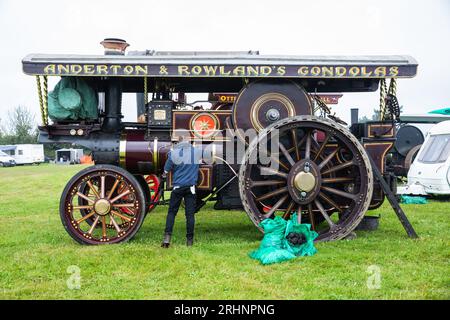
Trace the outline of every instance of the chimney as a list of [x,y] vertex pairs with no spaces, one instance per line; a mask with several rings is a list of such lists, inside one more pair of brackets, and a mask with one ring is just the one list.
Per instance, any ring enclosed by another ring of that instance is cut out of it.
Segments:
[[104,52],[105,55],[125,55],[125,51],[126,49],[129,45],[125,40],[116,38],[105,38],[100,44],[104,47],[105,51]]

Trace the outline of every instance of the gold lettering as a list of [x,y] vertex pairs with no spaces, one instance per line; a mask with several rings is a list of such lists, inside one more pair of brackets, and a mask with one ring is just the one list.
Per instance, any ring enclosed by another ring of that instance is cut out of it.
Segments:
[[237,66],[237,67],[233,69],[233,75],[238,75],[245,76],[245,70],[244,66]]
[[224,66],[220,66],[219,69],[219,71],[220,75],[224,75],[226,76],[231,74],[231,71],[229,71],[225,72],[225,68]]
[[285,75],[286,71],[286,70],[285,66],[279,66],[277,69],[277,74],[281,76]]
[[136,65],[135,68],[135,74],[137,75],[141,73],[142,74],[147,75],[148,73],[148,67],[146,66]]
[[63,65],[59,64],[57,70],[58,68],[58,74],[69,74],[70,72],[69,66],[67,65]]
[[191,70],[192,74],[196,75],[200,75],[202,71],[202,68],[199,66],[193,66]]
[[247,66],[247,73],[249,76],[252,75],[257,75],[255,76],[259,75],[259,67],[255,66],[257,67],[251,66]]
[[82,69],[81,65],[71,65],[70,68],[70,73],[73,74],[77,74],[81,72],[82,70]]
[[350,68],[349,72],[351,76],[355,77],[359,75],[360,71],[359,67],[354,67]]
[[44,69],[44,73],[47,74],[55,74],[55,64],[49,64],[51,65],[47,65]]
[[309,68],[305,66],[306,67],[300,67],[298,70],[298,74],[302,76],[307,76],[309,72]]
[[83,67],[85,75],[86,74],[94,74],[94,65],[85,65]]
[[386,76],[386,67],[377,67],[374,72],[376,76],[382,76],[382,77]]
[[399,68],[400,67],[394,66],[390,68],[389,71],[390,76],[394,77],[398,75],[399,73]]
[[272,68],[268,66],[261,66],[260,69],[260,74],[264,76],[267,76],[271,74],[272,70]]
[[189,67],[187,66],[178,66],[178,74],[181,75],[188,75],[191,73],[187,70],[189,70]]
[[319,67],[315,66],[311,68],[311,74],[314,76],[319,76],[321,72],[321,69]]
[[108,66],[106,65],[97,65],[97,74],[103,74],[107,75],[108,73]]
[[327,67],[325,66],[323,67],[322,68],[322,75],[325,76],[332,76],[334,75],[334,71],[333,69],[335,68],[331,67]]
[[129,65],[128,65],[124,67],[124,72],[127,76],[128,75],[132,74],[134,70],[133,66]]
[[205,66],[203,67],[205,72],[207,76],[215,75],[217,71],[217,66]]
[[368,72],[367,71],[367,67],[362,67],[361,70],[361,76],[365,77],[369,77],[371,76],[373,72],[372,71]]
[[111,65],[110,68],[111,70],[112,68],[113,74],[117,75],[118,74],[118,70],[122,67],[119,65]]
[[335,70],[335,75],[339,77],[345,76],[347,72],[347,69],[344,67],[336,67]]

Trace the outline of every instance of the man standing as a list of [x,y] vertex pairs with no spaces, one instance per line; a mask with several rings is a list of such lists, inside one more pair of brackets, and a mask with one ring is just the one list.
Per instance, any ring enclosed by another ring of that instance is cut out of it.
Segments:
[[180,136],[176,145],[168,154],[168,158],[165,164],[163,178],[165,178],[168,172],[172,171],[173,190],[171,194],[164,237],[162,244],[162,248],[169,248],[175,219],[182,200],[184,197],[186,221],[186,246],[193,246],[195,221],[196,201],[195,187],[197,183],[199,172],[199,166],[201,159],[201,150],[193,147],[186,137]]

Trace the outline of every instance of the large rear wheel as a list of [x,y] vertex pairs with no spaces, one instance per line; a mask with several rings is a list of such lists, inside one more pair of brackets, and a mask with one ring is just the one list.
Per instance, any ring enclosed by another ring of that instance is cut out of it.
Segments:
[[[239,184],[241,197],[245,211],[257,227],[262,220],[279,215],[288,220],[294,212],[299,213],[300,222],[308,222],[319,234],[317,240],[322,241],[342,239],[355,229],[367,210],[371,200],[373,187],[373,178],[370,162],[364,149],[355,137],[344,127],[332,121],[312,116],[297,116],[281,120],[261,131],[258,137],[250,144],[240,169]],[[276,150],[270,150],[267,158],[277,165],[275,169],[267,163],[263,164],[260,158],[261,145],[270,143],[273,139],[277,139]]]

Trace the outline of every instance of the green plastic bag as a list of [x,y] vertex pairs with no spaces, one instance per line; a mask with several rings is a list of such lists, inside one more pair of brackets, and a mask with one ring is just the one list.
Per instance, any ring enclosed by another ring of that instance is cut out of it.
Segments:
[[62,77],[53,90],[48,95],[48,109],[49,117],[53,120],[94,120],[98,118],[97,100],[97,96],[95,92],[84,80],[73,77]]
[[[300,256],[311,256],[317,252],[313,242],[318,235],[316,232],[310,230],[310,224],[297,224],[297,215],[295,214],[287,221],[278,216],[273,219],[266,219],[261,222],[260,226],[264,231],[264,236],[259,248],[248,255],[252,258],[258,260],[265,265],[290,260]],[[303,235],[305,239],[304,243],[300,245],[293,245],[286,237],[291,233],[297,233]]]
[[428,202],[426,198],[418,196],[408,196],[402,195],[400,199],[400,202],[404,204],[427,204]]

